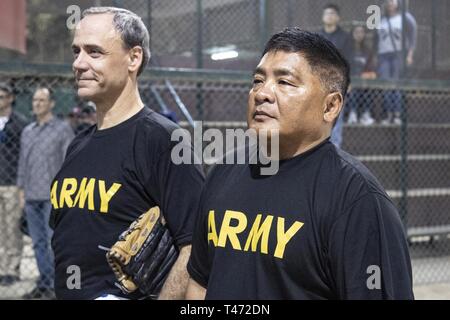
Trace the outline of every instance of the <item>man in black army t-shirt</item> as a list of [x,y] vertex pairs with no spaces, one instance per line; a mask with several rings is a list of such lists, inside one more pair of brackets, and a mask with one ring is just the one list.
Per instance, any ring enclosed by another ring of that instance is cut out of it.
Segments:
[[55,292],[59,299],[93,299],[140,298],[138,294],[124,295],[115,285],[115,277],[105,258],[105,252],[98,247],[110,247],[116,242],[119,235],[139,216],[154,206],[159,206],[176,243],[180,249],[179,255],[160,293],[160,299],[184,297],[188,281],[186,266],[189,257],[191,239],[200,192],[204,178],[200,167],[192,165],[175,165],[171,160],[171,150],[175,143],[171,141],[171,133],[178,126],[144,106],[138,91],[137,78],[149,60],[149,36],[146,27],[138,16],[126,10],[114,8],[97,7],[86,10],[77,27],[72,45],[74,56],[73,67],[80,97],[95,102],[97,109],[97,123],[77,136],[69,147],[64,164],[52,183],[51,196],[54,233],[52,244],[55,255]]
[[332,144],[329,139],[333,125],[342,109],[343,101],[349,82],[348,64],[332,43],[319,35],[294,28],[289,28],[272,37],[267,44],[261,60],[254,73],[253,86],[249,94],[247,119],[249,128],[279,131],[279,171],[273,175],[261,175],[259,165],[218,165],[209,174],[202,194],[188,269],[191,278],[187,292],[187,298],[205,299],[413,299],[411,264],[404,230],[396,208],[376,179],[361,163]]

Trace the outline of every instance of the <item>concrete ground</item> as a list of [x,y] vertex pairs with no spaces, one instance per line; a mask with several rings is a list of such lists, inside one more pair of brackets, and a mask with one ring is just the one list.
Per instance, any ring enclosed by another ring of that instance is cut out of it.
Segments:
[[425,285],[418,285],[414,287],[414,292],[416,300],[450,300],[450,282],[448,283],[440,283]]

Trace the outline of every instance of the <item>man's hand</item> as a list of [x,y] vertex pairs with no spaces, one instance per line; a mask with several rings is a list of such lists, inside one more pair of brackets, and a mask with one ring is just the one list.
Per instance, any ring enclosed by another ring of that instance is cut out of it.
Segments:
[[187,265],[190,255],[191,249],[191,245],[181,247],[178,258],[168,276],[161,290],[159,297],[160,300],[179,300],[184,299],[188,283],[189,277],[187,270]]
[[364,79],[376,79],[376,73],[374,72],[364,72],[361,74],[361,78]]
[[412,65],[413,63],[413,51],[409,51],[406,58],[406,62],[408,66]]
[[207,290],[190,277],[186,295],[186,300],[204,300],[206,295]]

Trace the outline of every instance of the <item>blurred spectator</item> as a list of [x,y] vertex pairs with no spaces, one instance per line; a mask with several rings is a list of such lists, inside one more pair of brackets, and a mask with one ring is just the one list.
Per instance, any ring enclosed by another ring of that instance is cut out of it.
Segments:
[[67,117],[68,122],[71,127],[75,133],[79,124],[79,119],[81,112],[81,108],[77,106],[73,108],[72,108]]
[[96,124],[96,109],[95,104],[91,102],[87,102],[85,106],[78,106],[74,107],[68,115],[67,120],[76,135],[95,124]]
[[66,150],[74,135],[72,130],[67,123],[53,116],[52,110],[55,104],[52,89],[45,87],[39,87],[33,95],[32,108],[33,112],[36,117],[36,121],[28,125],[23,131],[21,138],[21,147],[18,172],[18,185],[21,189],[21,197],[24,204],[29,231],[33,242],[33,246],[40,275],[35,288],[22,297],[25,299],[53,298],[54,268],[53,255],[50,244],[52,232],[49,226],[49,219],[51,207],[50,198],[50,184],[63,162]]
[[[374,59],[374,55],[371,49],[367,46],[366,37],[366,29],[362,26],[355,26],[352,31],[353,43],[353,56],[350,62],[351,66],[351,76],[358,77],[365,79],[372,79],[376,78]],[[374,120],[371,114],[370,110],[372,102],[370,98],[370,89],[353,89],[355,88],[349,90],[347,102],[347,108],[349,109],[349,113],[347,122],[350,124],[354,124],[359,121],[362,125],[370,125],[374,123]],[[361,107],[362,111],[360,117],[358,112]]]
[[[348,62],[352,61],[352,41],[350,35],[339,26],[340,18],[340,10],[338,6],[334,4],[328,4],[323,9],[322,21],[323,23],[323,29],[319,33],[334,44]],[[331,140],[336,146],[340,147],[342,143],[343,125],[344,110],[342,110],[338,119],[332,131]]]
[[[375,44],[377,49],[378,67],[377,75],[381,79],[388,79],[395,80],[399,79],[404,68],[402,54],[402,36],[405,35],[406,64],[410,66],[413,62],[413,56],[416,44],[417,32],[417,24],[414,17],[407,11],[405,15],[406,21],[404,20],[405,30],[403,30],[403,20],[398,1],[396,0],[384,0],[384,14],[381,20],[375,39]],[[401,124],[402,96],[400,90],[386,90],[383,94],[383,107],[386,117],[382,122],[384,124],[394,123],[395,124]]]
[[20,273],[20,262],[23,244],[21,231],[19,231],[21,214],[22,211],[19,204],[19,193],[16,184],[17,170],[20,147],[20,136],[27,123],[25,118],[13,110],[14,93],[11,87],[4,83],[0,83],[0,250],[1,254],[0,265],[0,285],[7,286],[11,285],[19,280]]
[[79,117],[78,126],[76,127],[75,134],[78,134],[88,128],[95,124],[96,124],[96,110],[95,106],[96,105],[91,102],[89,102],[81,111],[79,115]]

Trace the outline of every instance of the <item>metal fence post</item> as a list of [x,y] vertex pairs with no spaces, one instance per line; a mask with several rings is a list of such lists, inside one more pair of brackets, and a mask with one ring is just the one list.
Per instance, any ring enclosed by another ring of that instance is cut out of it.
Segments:
[[[408,122],[406,103],[406,94],[404,90],[400,90],[401,116],[400,141],[400,188],[401,192],[400,209],[400,214],[406,230],[408,225],[407,221],[408,217],[407,207],[408,199],[408,148]],[[401,49],[402,59],[401,78],[404,79],[407,73],[406,50],[406,41],[405,37],[406,23],[406,1],[404,0],[401,3],[402,27],[402,40]]]
[[152,33],[152,0],[148,0],[147,9],[147,24],[148,22],[147,29],[148,27],[150,37],[149,38],[149,48],[151,53],[152,51],[152,38],[153,40]]
[[[196,54],[196,65],[197,69],[203,69],[203,11],[202,0],[197,0],[197,31]],[[196,108],[198,113],[197,119],[203,119],[203,106],[204,102],[203,95],[203,86],[202,82],[197,82],[196,86],[197,88],[196,98],[197,100],[197,104]]]
[[293,11],[294,7],[293,2],[292,0],[288,0],[287,3],[287,25],[288,27],[292,27],[293,25]]
[[432,0],[431,4],[432,8],[431,27],[431,67],[433,72],[436,71],[436,44],[437,44],[436,40],[437,14],[437,2],[436,0]]
[[261,52],[264,49],[266,40],[267,40],[268,36],[268,0],[259,0],[259,39]]

